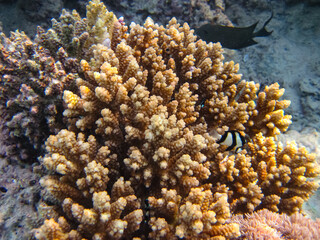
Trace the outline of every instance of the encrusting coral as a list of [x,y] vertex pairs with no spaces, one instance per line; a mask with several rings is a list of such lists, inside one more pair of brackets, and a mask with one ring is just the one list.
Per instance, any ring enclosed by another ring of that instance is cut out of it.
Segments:
[[[301,211],[301,206],[318,187],[314,179],[320,172],[313,155],[291,144],[284,146],[276,142],[276,135],[287,130],[291,116],[284,115],[284,110],[291,102],[280,99],[284,92],[277,83],[260,90],[258,84],[241,80],[241,75],[236,73],[240,67],[232,62],[224,62],[220,44],[207,43],[197,39],[187,24],[180,26],[173,18],[166,27],[155,24],[149,17],[143,26],[131,23],[129,30],[121,18],[117,19],[99,0],[93,0],[87,5],[87,17],[82,19],[75,11],[71,14],[64,11],[59,21],[53,20],[53,28],[46,32],[39,28],[36,44],[26,38],[21,44],[33,44],[57,61],[62,51],[69,56],[76,67],[64,72],[57,82],[61,85],[55,99],[60,104],[61,97],[64,102],[63,116],[67,129],[58,128],[55,135],[51,135],[46,142],[46,154],[39,161],[48,169],[48,175],[41,178],[45,198],[51,196],[61,207],[57,211],[61,217],[45,221],[41,227],[35,230],[35,238],[42,239],[231,239],[240,236],[239,224],[228,221],[234,213],[249,213],[263,208],[290,214]],[[250,138],[247,148],[238,153],[226,151],[226,146],[218,145],[216,135],[229,130],[240,131]],[[43,90],[56,81],[49,79]],[[63,81],[70,71],[69,85]],[[2,77],[5,83],[11,83]],[[42,99],[51,99],[47,95]],[[25,62],[19,59],[15,62]]]

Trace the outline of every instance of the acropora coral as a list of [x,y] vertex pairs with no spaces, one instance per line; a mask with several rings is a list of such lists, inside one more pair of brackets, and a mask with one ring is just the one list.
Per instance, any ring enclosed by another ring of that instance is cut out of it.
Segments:
[[75,85],[74,83],[77,70],[77,60],[70,58],[66,52],[61,48],[55,57],[50,54],[49,50],[32,41],[23,33],[17,32],[12,33],[9,39],[2,32],[0,38],[0,71],[1,75],[0,84],[0,102],[2,111],[1,116],[7,121],[2,131],[9,132],[8,136],[2,134],[2,139],[1,144],[7,146],[6,155],[10,158],[17,160],[36,160],[37,156],[37,152],[41,151],[42,146],[45,140],[50,134],[58,132],[62,127],[62,116],[61,112],[63,108],[61,98],[63,90]]
[[[4,98],[2,105],[15,101],[21,108],[7,109],[8,118],[12,119],[19,113],[31,114],[30,108],[22,108],[25,102],[18,99],[28,86],[32,86],[25,96],[32,96],[31,90],[37,89],[42,109],[46,109],[50,104],[63,109],[63,116],[56,112],[51,121],[45,121],[45,125],[51,134],[45,142],[45,154],[38,160],[48,170],[40,182],[43,188],[43,199],[56,205],[57,217],[46,220],[42,226],[35,230],[35,238],[40,239],[230,239],[241,236],[239,223],[228,221],[232,215],[252,212],[265,208],[275,212],[290,214],[300,212],[302,205],[319,186],[315,180],[320,171],[313,155],[292,143],[285,145],[277,142],[277,135],[286,131],[291,123],[291,116],[285,115],[283,110],[289,106],[290,101],[280,99],[285,91],[276,83],[261,89],[258,83],[242,80],[238,72],[239,66],[233,62],[224,62],[221,45],[200,41],[186,23],[181,25],[173,18],[166,27],[156,24],[148,17],[143,26],[133,23],[128,28],[122,18],[117,19],[99,0],[92,0],[87,6],[87,18],[82,18],[74,11],[70,13],[64,11],[59,20],[53,20],[52,28],[47,31],[39,28],[36,40],[32,41],[21,33],[15,33],[9,39],[2,35],[1,85]],[[217,143],[217,135],[229,130],[239,131],[246,135],[249,140],[245,148],[239,152],[226,151],[226,147]],[[23,134],[31,143],[39,134]],[[43,119],[51,119],[49,114],[39,111]],[[52,131],[50,123],[60,123]],[[13,94],[7,90],[6,86],[16,90]],[[27,74],[22,78],[19,72]],[[46,58],[50,65],[42,60]]]

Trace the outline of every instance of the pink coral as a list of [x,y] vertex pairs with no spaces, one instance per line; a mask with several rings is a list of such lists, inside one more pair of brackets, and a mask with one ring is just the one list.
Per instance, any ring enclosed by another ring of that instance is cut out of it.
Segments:
[[258,239],[283,240],[289,240],[293,239],[298,240],[313,240],[320,239],[320,219],[314,220],[306,217],[299,213],[296,213],[290,216],[284,214],[280,214],[272,212],[266,209],[264,209],[257,212],[251,214],[241,215],[237,215],[231,218],[230,222],[234,222],[239,224],[240,226],[241,235],[240,239],[254,240]]

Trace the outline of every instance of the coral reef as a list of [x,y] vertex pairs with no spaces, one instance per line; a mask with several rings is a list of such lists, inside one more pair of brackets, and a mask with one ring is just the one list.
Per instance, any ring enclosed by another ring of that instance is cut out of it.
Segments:
[[54,61],[45,51],[35,44],[23,33],[16,32],[12,34],[11,39],[7,38],[4,34],[1,35],[0,46],[0,70],[1,76],[0,85],[1,96],[0,100],[3,111],[1,115],[6,121],[5,126],[1,127],[4,131],[9,132],[11,140],[7,141],[2,141],[1,144],[12,145],[7,151],[7,155],[13,158],[26,159],[35,152],[32,150],[39,150],[41,142],[46,138],[41,136],[48,135],[48,130],[41,127],[52,117],[56,114],[57,109],[52,104],[49,108],[50,102],[49,97],[45,98],[40,95],[44,95],[44,88],[48,87],[56,88],[55,86],[61,83],[57,80],[53,82],[53,79],[66,78],[65,72],[60,72],[60,77],[58,77],[59,71]]
[[[75,80],[78,76],[80,64],[80,60],[90,58],[89,49],[92,44],[99,43],[109,37],[103,26],[113,21],[114,15],[110,13],[102,16],[96,15],[105,11],[105,7],[100,4],[99,11],[93,12],[85,23],[77,12],[70,13],[63,11],[58,21],[53,18],[52,23],[53,27],[46,32],[40,26],[34,42],[29,39],[23,32],[14,31],[8,39],[2,32],[0,38],[0,103],[2,107],[1,115],[5,122],[1,127],[3,135],[1,143],[7,146],[6,154],[10,159],[18,161],[20,160],[33,161],[38,157],[45,140],[50,134],[56,133],[64,127],[62,112],[63,108],[62,94],[65,89],[75,90]],[[100,21],[101,27],[92,28],[96,21]],[[116,32],[117,26],[113,26]]]
[[[290,213],[293,212],[298,212],[301,208],[304,201],[310,197],[309,193],[315,191],[318,187],[318,183],[307,181],[311,178],[316,178],[319,174],[319,167],[317,167],[316,156],[315,154],[308,154],[308,153],[305,147],[298,148],[295,142],[288,142],[285,147],[280,143],[275,143],[271,137],[263,138],[260,132],[253,141],[248,144],[254,157],[252,159],[252,164],[258,171],[259,184],[264,194],[263,203],[270,210]],[[279,204],[279,206],[277,202],[283,202]]]
[[60,130],[62,126],[62,118],[61,109],[63,109],[61,96],[64,88],[69,89],[74,85],[76,69],[77,65],[76,60],[68,57],[67,53],[61,48],[58,54],[59,60],[51,56],[48,50],[44,48],[40,45],[31,41],[25,34],[17,31],[11,34],[9,39],[2,33],[0,38],[0,95],[1,93],[0,103],[3,110],[1,114],[6,121],[5,126],[1,126],[2,130],[9,133],[9,137],[0,143],[8,146],[6,153],[11,159],[20,160],[35,160],[37,156],[36,152],[41,150],[43,143],[50,133],[54,133]]
[[[289,116],[284,115],[283,110],[289,105],[289,101],[278,101],[285,91],[276,84],[267,87],[261,92],[257,83],[243,81],[237,71],[239,67],[232,62],[224,63],[220,45],[197,41],[187,24],[180,26],[173,18],[166,28],[153,23],[149,18],[144,25],[131,24],[128,35],[121,20],[113,19],[107,29],[108,34],[97,34],[97,31],[88,32],[89,38],[96,36],[106,39],[90,46],[93,54],[91,60],[81,59],[81,76],[76,81],[80,93],[65,90],[63,96],[66,108],[63,114],[67,119],[68,130],[62,130],[55,136],[50,136],[46,143],[47,154],[41,161],[51,174],[41,179],[42,186],[61,203],[64,214],[58,221],[49,220],[34,234],[40,239],[62,235],[66,238],[120,239],[131,236],[150,237],[155,239],[190,238],[198,237],[205,239],[212,237],[231,238],[239,236],[238,224],[226,223],[232,213],[249,212],[265,207],[275,211],[290,213],[299,211],[302,203],[319,186],[306,178],[315,178],[320,173],[313,156],[291,144],[284,148],[275,142],[276,135],[286,130],[291,122]],[[252,140],[246,149],[235,155],[224,152],[223,147],[217,144],[212,132],[222,133],[227,130],[244,131]],[[92,1],[87,8],[87,17],[101,9],[102,18],[104,9],[98,1]],[[77,226],[76,231],[67,223],[67,219]]]
[[241,236],[239,239],[245,239],[249,240],[260,239],[288,240],[290,239],[301,240],[311,240],[320,238],[320,219],[315,220],[315,221],[306,217],[301,214],[297,213],[290,216],[284,214],[280,214],[269,211],[265,209],[251,214],[233,216],[230,221],[234,223],[239,223],[240,226]]
[[[39,28],[37,37],[34,43],[22,33],[17,32],[10,38],[2,37],[1,78],[3,99],[0,105],[7,106],[6,117],[12,119],[23,114],[31,114],[33,105],[45,108],[51,105],[65,111],[41,115],[47,129],[46,134],[54,133],[46,140],[44,156],[39,159],[48,172],[40,181],[43,188],[43,204],[55,204],[54,212],[34,234],[37,239],[219,239],[232,239],[240,236],[239,223],[228,221],[234,213],[249,213],[264,208],[289,214],[300,212],[302,203],[319,187],[314,180],[320,171],[313,155],[293,144],[283,146],[276,141],[277,135],[287,130],[291,122],[291,117],[283,113],[291,102],[280,99],[284,92],[276,83],[261,89],[257,83],[244,81],[238,73],[239,66],[233,62],[224,62],[221,45],[197,40],[188,24],[179,25],[173,18],[166,27],[156,24],[148,17],[143,26],[134,23],[130,25],[129,31],[122,18],[117,19],[99,0],[95,0],[88,3],[86,18],[82,18],[74,11],[70,13],[64,11],[59,21],[53,19],[53,27],[47,31]],[[246,148],[237,153],[226,151],[226,146],[217,144],[217,135],[229,130],[240,131],[250,139]],[[29,134],[21,131],[20,120],[6,126],[10,132],[18,132],[36,147],[47,135]],[[26,79],[17,74],[25,71],[32,75],[25,74]],[[32,91],[37,94],[34,98],[41,103],[33,102]],[[44,64],[43,59],[49,59],[50,64]],[[52,67],[41,75],[48,65]],[[29,71],[31,65],[35,71]]]
[[[271,15],[270,9],[275,10],[274,15],[270,23],[269,30],[274,30],[270,38],[259,42],[260,46],[246,48],[245,51],[236,51],[231,55],[225,54],[226,59],[231,59],[239,63],[241,67],[240,72],[248,79],[253,79],[263,84],[271,84],[276,79],[279,84],[287,90],[283,97],[286,99],[290,99],[292,103],[288,109],[286,109],[286,113],[292,115],[293,123],[289,129],[300,131],[306,127],[316,128],[319,132],[319,98],[318,91],[320,91],[319,84],[319,60],[320,52],[315,50],[319,44],[320,35],[316,28],[316,23],[320,21],[319,6],[312,6],[306,3],[309,1],[290,1],[295,3],[290,5],[277,1],[253,0],[247,1],[229,0],[225,12],[232,22],[237,26],[249,26],[259,19],[259,25]],[[287,27],[282,27],[284,23]],[[282,15],[283,11],[287,14]]]

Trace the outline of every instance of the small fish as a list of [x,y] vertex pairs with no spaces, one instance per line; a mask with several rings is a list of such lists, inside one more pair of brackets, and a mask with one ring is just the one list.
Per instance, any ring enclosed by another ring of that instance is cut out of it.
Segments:
[[196,35],[206,42],[220,42],[223,47],[233,49],[238,49],[246,47],[253,45],[258,43],[252,38],[257,37],[269,36],[273,31],[268,32],[265,28],[272,18],[273,16],[273,12],[270,17],[264,24],[262,28],[256,32],[254,31],[258,23],[258,21],[252,25],[248,27],[232,27],[217,25],[210,24],[206,24],[200,27],[195,30]]
[[234,150],[236,153],[240,148],[244,148],[243,147],[246,142],[245,138],[240,132],[233,130],[231,131],[226,131],[217,142],[219,144],[228,146],[225,151],[229,151]]

